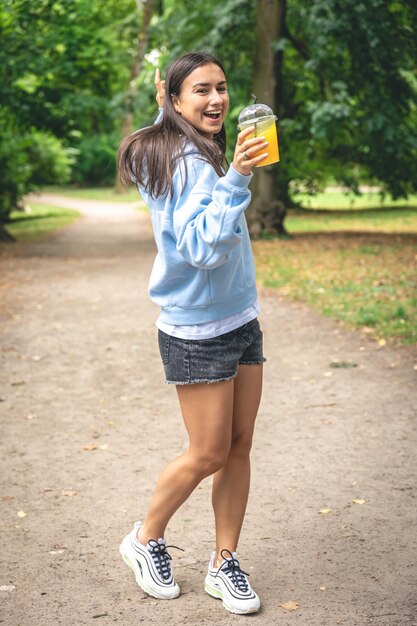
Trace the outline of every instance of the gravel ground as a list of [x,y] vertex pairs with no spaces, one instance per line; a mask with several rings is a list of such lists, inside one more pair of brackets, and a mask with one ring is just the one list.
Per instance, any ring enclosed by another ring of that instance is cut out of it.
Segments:
[[184,548],[184,553],[172,550],[176,575],[184,593],[176,601],[158,601],[144,595],[118,554],[118,544],[136,519],[142,518],[157,475],[165,463],[184,448],[186,440],[174,388],[165,384],[157,348],[155,322],[157,310],[147,297],[147,282],[155,250],[147,215],[131,206],[42,197],[39,201],[79,208],[85,218],[41,241],[0,247],[0,392],[1,438],[0,506],[1,516],[0,623],[15,626],[120,624],[227,625],[250,621],[258,625],[307,626],[417,626],[416,437],[416,349],[380,346],[361,333],[350,331],[300,305],[261,293],[261,320],[265,336],[265,388],[254,441],[252,490],[238,554],[263,602],[261,613],[250,617],[230,615],[202,589],[213,538],[209,479],[203,482],[170,523],[168,541]]

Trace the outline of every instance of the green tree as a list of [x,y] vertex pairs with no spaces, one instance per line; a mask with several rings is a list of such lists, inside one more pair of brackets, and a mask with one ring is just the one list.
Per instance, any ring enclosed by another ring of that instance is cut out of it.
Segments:
[[[284,207],[290,206],[290,184],[313,190],[325,184],[330,177],[356,191],[361,181],[373,181],[395,197],[405,197],[417,188],[416,158],[417,154],[417,125],[415,99],[417,90],[416,69],[416,43],[413,31],[417,10],[416,3],[379,0],[317,0],[313,3],[305,1],[267,0],[258,2],[258,22],[268,23],[274,13],[278,15],[275,35],[270,29],[263,31],[268,41],[258,39],[258,65],[254,81],[275,84],[274,104],[280,119],[282,160],[273,185],[255,185],[252,220],[252,230],[257,234],[263,230],[283,231]],[[271,64],[259,64],[260,50],[266,46],[274,50],[275,61],[271,73]],[[261,89],[258,98],[269,97],[267,91]],[[266,172],[259,175],[260,182],[269,176]]]
[[39,185],[55,183],[66,183],[69,179],[73,157],[71,149],[64,148],[60,140],[49,133],[33,129],[23,132],[16,126],[15,122],[8,112],[0,107],[0,124],[2,128],[0,143],[0,240],[12,240],[5,226],[9,219],[10,211],[15,208],[22,208],[22,198],[29,191],[36,189]]
[[[3,42],[0,50],[1,116],[4,127],[0,136],[0,152],[3,165],[0,220],[5,221],[11,209],[18,205],[22,196],[37,185],[68,180],[68,165],[74,166],[76,155],[82,153],[75,168],[75,177],[83,182],[90,179],[98,183],[97,171],[101,166],[101,180],[106,176],[106,169],[111,168],[110,180],[114,179],[114,154],[118,140],[117,128],[121,109],[119,95],[127,82],[128,70],[125,65],[125,58],[129,51],[133,4],[128,0],[109,0],[104,4],[98,0],[73,0],[64,3],[57,0],[5,0],[0,7],[0,36]],[[97,144],[108,150],[96,150]]]

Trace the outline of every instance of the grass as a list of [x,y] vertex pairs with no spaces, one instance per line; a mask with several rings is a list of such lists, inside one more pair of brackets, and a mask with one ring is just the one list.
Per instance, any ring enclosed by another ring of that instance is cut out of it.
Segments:
[[285,222],[287,228],[290,233],[337,232],[347,231],[354,232],[417,233],[417,207],[403,208],[394,208],[379,209],[352,211],[337,211],[323,210],[291,211]]
[[[324,315],[340,320],[350,327],[361,328],[383,343],[387,340],[395,344],[412,344],[417,342],[417,235],[401,234],[387,234],[376,230],[368,233],[334,232],[300,233],[288,240],[253,241],[259,282],[267,290],[292,299],[304,302]],[[315,227],[319,228],[320,216]]]
[[55,207],[39,204],[31,204],[31,211],[27,212],[15,211],[11,213],[11,221],[6,226],[8,231],[19,241],[26,241],[41,238],[71,223],[80,217],[80,214],[74,210]]
[[66,197],[110,202],[121,203],[136,202],[140,201],[140,196],[136,188],[132,185],[122,193],[117,193],[113,187],[93,188],[58,187],[51,186],[45,187],[42,191],[46,193],[54,194]]
[[293,200],[306,208],[317,209],[345,210],[347,209],[354,210],[375,209],[401,207],[412,207],[417,208],[417,195],[409,196],[406,201],[405,199],[394,200],[389,196],[382,197],[380,193],[373,191],[364,192],[360,196],[355,194],[329,188],[325,191],[314,196],[310,196],[306,194],[295,194]]
[[[358,198],[336,191],[328,191],[313,198],[297,197],[298,201],[310,201],[310,209],[290,211],[285,224],[292,238],[253,242],[260,284],[275,293],[304,302],[324,315],[340,320],[350,327],[361,328],[381,342],[389,341],[395,344],[417,344],[417,195],[410,198],[404,207],[404,201],[393,202],[390,198],[383,203],[378,193],[368,193]],[[347,209],[353,203],[355,210]]]

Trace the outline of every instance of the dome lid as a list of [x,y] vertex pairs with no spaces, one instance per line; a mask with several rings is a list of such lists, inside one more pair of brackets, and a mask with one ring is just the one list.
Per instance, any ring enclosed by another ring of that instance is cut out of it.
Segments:
[[276,118],[271,108],[264,104],[252,104],[247,107],[241,111],[238,118],[238,122],[239,126],[242,124],[246,124],[250,122],[255,122],[259,121],[263,118],[272,116]]

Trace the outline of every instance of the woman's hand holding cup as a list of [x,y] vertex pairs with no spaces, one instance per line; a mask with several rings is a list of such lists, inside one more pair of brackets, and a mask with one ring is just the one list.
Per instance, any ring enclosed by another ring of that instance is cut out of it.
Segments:
[[252,168],[264,160],[268,153],[264,152],[260,153],[259,151],[267,148],[268,144],[264,137],[254,137],[250,139],[245,139],[254,132],[256,126],[251,126],[246,128],[238,134],[232,166],[238,173],[245,175],[251,174]]

